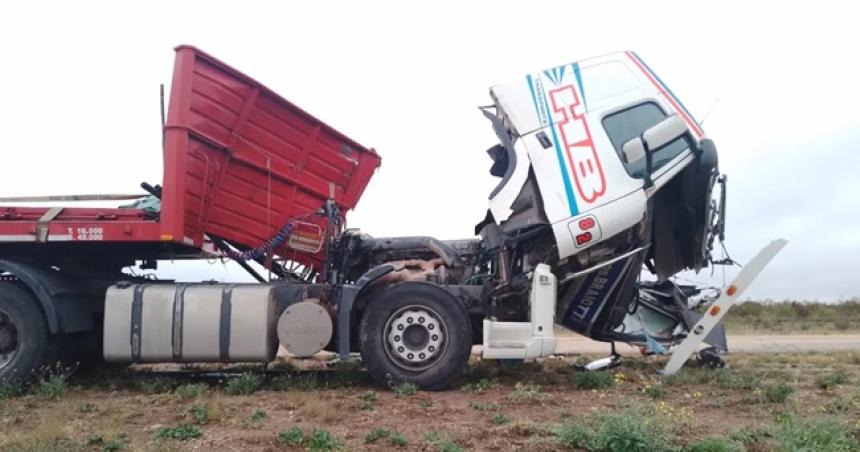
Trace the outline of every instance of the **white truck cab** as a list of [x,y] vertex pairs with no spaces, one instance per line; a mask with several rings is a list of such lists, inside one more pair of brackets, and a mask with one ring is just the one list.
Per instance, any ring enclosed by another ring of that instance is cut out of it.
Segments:
[[[499,115],[511,138],[508,172],[490,199],[490,210],[498,223],[506,222],[516,211],[515,203],[532,169],[543,203],[543,211],[554,232],[560,258],[571,256],[643,221],[648,197],[693,161],[692,147],[704,137],[704,131],[675,95],[633,51],[610,54],[544,70],[511,82],[493,86],[490,91]],[[669,117],[677,118],[674,124],[683,126],[685,132],[653,153],[651,178],[653,189],[646,187],[646,159],[644,154],[625,156],[623,145]]]

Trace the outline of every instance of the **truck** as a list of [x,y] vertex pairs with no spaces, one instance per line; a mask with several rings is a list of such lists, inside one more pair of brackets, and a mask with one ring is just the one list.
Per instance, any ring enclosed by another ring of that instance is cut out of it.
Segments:
[[[448,388],[460,376],[477,344],[484,359],[538,359],[556,352],[556,324],[599,341],[635,343],[651,354],[677,346],[666,372],[674,372],[703,341],[725,351],[726,347],[719,320],[784,241],[768,246],[719,297],[701,297],[699,288],[677,284],[670,278],[683,270],[700,270],[713,264],[714,243],[724,239],[726,178],[719,173],[716,147],[683,104],[635,52],[618,52],[542,70],[490,88],[492,106],[481,108],[499,141],[488,150],[492,175],[500,179],[470,240],[441,240],[434,237],[375,237],[345,226],[345,213],[354,208],[382,160],[378,153],[341,133],[248,76],[194,46],[177,46],[166,119],[163,124],[163,181],[160,185],[140,184],[147,194],[122,207],[21,207],[22,202],[125,199],[121,196],[6,197],[0,211],[0,382],[27,378],[53,362],[198,363],[271,362],[281,346],[294,357],[310,357],[322,351],[334,352],[341,361],[358,359],[380,385],[408,382],[429,390]],[[243,267],[257,282],[227,283],[160,280],[151,273],[162,260],[231,259]]]

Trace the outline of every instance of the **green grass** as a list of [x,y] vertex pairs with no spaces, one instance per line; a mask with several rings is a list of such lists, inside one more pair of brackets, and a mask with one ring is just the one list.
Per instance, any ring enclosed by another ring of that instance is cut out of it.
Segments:
[[699,440],[694,442],[686,448],[686,451],[691,452],[743,452],[747,449],[740,442],[726,438],[712,437]]
[[35,389],[36,394],[44,398],[51,399],[58,399],[68,390],[68,378],[74,372],[75,368],[65,368],[58,364],[57,366],[44,369],[36,382]]
[[835,421],[813,421],[804,423],[788,422],[782,425],[775,436],[781,444],[783,450],[792,451],[845,452],[860,450],[860,443],[854,435],[852,427]]
[[225,389],[228,394],[237,395],[250,395],[260,390],[263,382],[263,378],[257,374],[249,372],[246,372],[241,375],[228,381]]
[[770,301],[758,302],[745,302],[733,307],[731,313],[725,317],[723,321],[730,332],[747,331],[787,331],[795,332],[800,331],[819,332],[824,331],[841,332],[860,329],[860,299],[852,299],[839,303],[822,303],[805,301],[777,302]]
[[603,389],[607,389],[612,387],[614,383],[613,375],[609,372],[601,371],[584,371],[580,372],[574,373],[572,377],[572,381],[575,387],[582,390]]
[[490,419],[491,422],[496,425],[501,425],[509,423],[511,419],[502,413],[495,413]]
[[771,403],[784,403],[793,392],[793,388],[788,383],[778,383],[776,384],[768,385],[763,388],[763,397],[766,402]]
[[191,416],[195,424],[202,425],[208,423],[209,419],[209,410],[207,405],[196,404],[191,406],[188,410],[188,412]]
[[826,374],[820,375],[815,378],[815,383],[819,388],[827,390],[849,382],[848,373],[838,370]]
[[315,374],[308,372],[301,372],[299,373],[287,373],[276,376],[272,381],[272,388],[277,391],[283,391],[288,392],[293,391],[304,392],[317,390],[319,386],[319,383]]
[[717,385],[722,388],[735,390],[739,389],[750,390],[755,389],[761,385],[761,383],[758,378],[748,373],[734,372],[727,369],[720,369],[715,372]]
[[121,433],[108,439],[101,435],[92,436],[88,439],[86,444],[89,446],[100,446],[99,449],[103,452],[112,452],[125,450],[129,442],[127,435],[125,433]]
[[302,445],[305,440],[305,435],[303,430],[299,427],[291,427],[290,429],[280,432],[277,437],[277,441],[279,444],[296,447]]
[[202,437],[202,433],[198,427],[190,424],[183,424],[177,427],[167,427],[159,429],[156,435],[157,438],[161,440],[166,440],[170,439],[183,441]]
[[647,396],[654,400],[660,399],[664,397],[666,392],[664,386],[660,384],[653,385],[646,385],[642,390]]
[[375,442],[380,439],[385,438],[389,438],[392,432],[389,428],[376,428],[366,435],[364,439],[365,444],[370,444]]
[[398,432],[393,432],[389,437],[389,444],[396,447],[406,447],[409,443],[407,437],[403,434]]
[[314,452],[330,451],[335,450],[341,447],[340,441],[332,434],[326,430],[322,429],[316,429],[316,427],[307,439],[307,447],[309,451]]
[[392,391],[394,394],[395,398],[402,399],[409,397],[417,393],[418,387],[414,384],[406,382],[398,384],[392,386]]
[[186,399],[192,399],[197,398],[205,394],[208,390],[208,385],[204,383],[197,383],[193,384],[186,384],[178,386],[175,391],[178,395]]
[[520,403],[534,401],[540,399],[542,395],[540,386],[530,383],[517,382],[512,393],[508,395],[508,399],[514,402]]
[[268,413],[264,410],[259,409],[254,411],[251,415],[249,419],[251,423],[259,423],[268,418]]
[[629,410],[621,412],[603,412],[590,415],[582,421],[576,422],[569,422],[555,429],[554,433],[559,443],[569,448],[613,452],[655,452],[672,451],[676,449],[670,440],[667,432],[663,429],[652,419],[635,410]]
[[457,444],[448,432],[438,431],[432,431],[424,434],[423,438],[423,442],[433,450],[440,452],[459,452],[463,450],[461,446]]
[[493,379],[486,378],[482,378],[477,381],[464,384],[461,388],[462,392],[477,393],[481,393],[485,391],[498,388],[499,384],[497,380]]
[[21,396],[27,393],[27,387],[19,382],[8,382],[4,381],[0,383],[0,400],[5,400]]

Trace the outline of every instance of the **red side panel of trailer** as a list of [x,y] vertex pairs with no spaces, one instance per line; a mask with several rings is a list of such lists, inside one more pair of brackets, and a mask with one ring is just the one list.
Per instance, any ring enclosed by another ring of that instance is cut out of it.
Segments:
[[[177,50],[165,133],[164,176],[161,219],[163,236],[198,247],[202,246],[204,232],[249,247],[255,247],[272,237],[288,219],[320,209],[330,197],[344,211],[353,209],[381,160],[374,151],[355,142],[244,74],[193,47],[179,46]],[[319,263],[319,257],[301,253],[287,256],[305,264]]]
[[[137,209],[36,208],[0,207],[0,245],[9,244],[20,249],[22,244],[35,241],[34,246],[49,246],[53,242],[86,242],[151,244],[164,255],[174,257],[179,250],[187,256],[204,248],[204,235],[221,237],[242,248],[254,248],[269,240],[290,219],[317,211],[331,198],[343,213],[355,206],[381,161],[376,152],[350,139],[249,77],[190,45],[177,47],[165,134],[163,191],[160,216]],[[325,225],[322,217],[310,217],[296,227],[289,241],[276,251],[279,256],[315,267],[323,261],[320,246]]]

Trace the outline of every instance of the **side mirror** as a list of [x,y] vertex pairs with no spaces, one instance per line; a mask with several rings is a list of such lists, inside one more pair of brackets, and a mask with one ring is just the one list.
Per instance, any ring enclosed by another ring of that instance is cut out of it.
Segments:
[[674,114],[667,117],[657,124],[643,132],[642,137],[649,151],[658,149],[670,143],[680,137],[688,131],[686,124],[679,115]]
[[637,137],[625,142],[622,146],[622,157],[625,164],[629,164],[646,157],[645,144],[641,138]]

